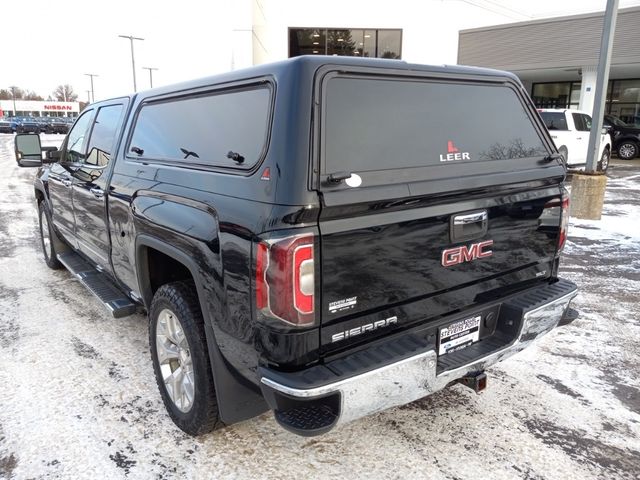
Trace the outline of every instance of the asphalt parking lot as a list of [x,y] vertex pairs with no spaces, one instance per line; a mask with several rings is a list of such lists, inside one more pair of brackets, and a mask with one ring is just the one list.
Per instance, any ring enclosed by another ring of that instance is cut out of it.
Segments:
[[[582,292],[573,304],[582,314],[574,324],[554,331],[531,348],[489,370],[489,388],[479,396],[459,385],[414,403],[360,420],[321,437],[309,439],[294,436],[279,428],[270,414],[194,439],[178,431],[166,414],[155,384],[149,356],[146,319],[141,315],[115,320],[65,271],[50,271],[42,261],[32,189],[33,169],[18,169],[13,158],[13,136],[1,134],[0,139],[0,383],[0,478],[242,478],[285,478],[576,479],[640,479],[640,199],[640,164],[616,162],[610,170],[604,217],[598,222],[572,220],[561,273],[578,284]],[[61,142],[62,136],[43,136],[46,142]]]

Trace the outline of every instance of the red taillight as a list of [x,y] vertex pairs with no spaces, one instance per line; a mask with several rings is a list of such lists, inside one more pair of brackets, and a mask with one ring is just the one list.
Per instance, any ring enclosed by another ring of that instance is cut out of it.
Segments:
[[261,310],[268,307],[268,287],[265,276],[269,261],[268,254],[268,244],[261,242],[257,244],[256,265],[256,309]]
[[313,324],[315,320],[314,311],[315,275],[313,235],[303,235],[258,243],[256,254],[256,308],[259,315],[277,319],[296,326],[307,326]]
[[561,220],[559,236],[558,241],[558,253],[564,248],[566,242],[568,230],[569,218],[569,195],[565,192],[562,197],[561,210]]

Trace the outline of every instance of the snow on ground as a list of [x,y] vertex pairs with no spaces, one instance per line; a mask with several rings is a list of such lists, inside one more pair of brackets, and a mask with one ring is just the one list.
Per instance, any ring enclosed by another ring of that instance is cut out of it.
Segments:
[[[639,478],[640,466],[640,328],[638,294],[640,287],[640,167],[617,167],[611,170],[603,221],[593,222],[573,220],[562,266],[563,275],[578,283],[582,291],[575,304],[582,317],[571,325],[554,331],[533,347],[489,370],[489,389],[479,396],[459,385],[419,401],[351,423],[324,436],[310,439],[293,436],[278,427],[270,414],[194,439],[178,431],[166,415],[152,375],[145,318],[138,316],[115,320],[65,271],[51,272],[42,261],[37,235],[32,183],[34,170],[17,168],[13,159],[12,136],[0,135],[0,381],[4,388],[0,394],[0,478],[132,478],[268,478],[597,479]],[[59,143],[62,137],[45,136],[46,142]]]

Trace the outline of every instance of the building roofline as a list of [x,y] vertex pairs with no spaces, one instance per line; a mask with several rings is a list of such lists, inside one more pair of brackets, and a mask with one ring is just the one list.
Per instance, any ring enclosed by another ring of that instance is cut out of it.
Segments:
[[[550,23],[561,22],[570,20],[599,17],[604,17],[604,11],[597,11],[599,12],[594,12],[575,15],[570,15],[555,17],[544,18],[526,21],[509,23],[469,29],[460,30],[458,35],[480,32],[504,29],[521,27],[522,26],[536,25]],[[618,15],[640,11],[640,6],[636,6],[632,7],[626,8],[618,10]]]

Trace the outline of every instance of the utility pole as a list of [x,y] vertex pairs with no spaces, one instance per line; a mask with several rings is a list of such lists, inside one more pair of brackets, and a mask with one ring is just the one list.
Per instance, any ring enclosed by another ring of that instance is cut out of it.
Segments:
[[83,75],[91,77],[90,78],[91,90],[91,96],[90,103],[91,103],[95,102],[94,89],[94,85],[93,78],[98,76],[97,74],[87,73]]
[[596,171],[596,167],[599,160],[598,155],[606,101],[606,96],[614,37],[617,20],[617,13],[619,0],[607,0],[607,5],[604,18],[599,60],[597,72],[594,101],[594,108],[588,146],[587,164],[585,170],[588,174]]
[[143,69],[147,69],[149,72],[150,88],[153,88],[153,72],[154,70],[158,70],[158,68],[152,67],[142,67]]
[[571,183],[571,216],[582,219],[599,220],[602,214],[607,181],[607,176],[603,174],[596,174],[597,166],[602,132],[603,114],[604,114],[612,47],[614,38],[619,0],[607,0],[607,5],[603,21],[603,28],[597,73],[594,98],[594,108],[588,144],[587,161],[584,173],[576,172],[573,176]]
[[136,77],[135,66],[134,47],[133,42],[134,40],[138,40],[143,41],[144,39],[142,38],[124,35],[119,35],[119,37],[128,39],[130,40],[131,54],[132,66],[133,76],[133,80],[134,92],[137,92]]
[[11,89],[13,102],[13,115],[14,117],[17,116],[16,103],[15,94],[16,86],[10,86],[12,87],[8,87]]

